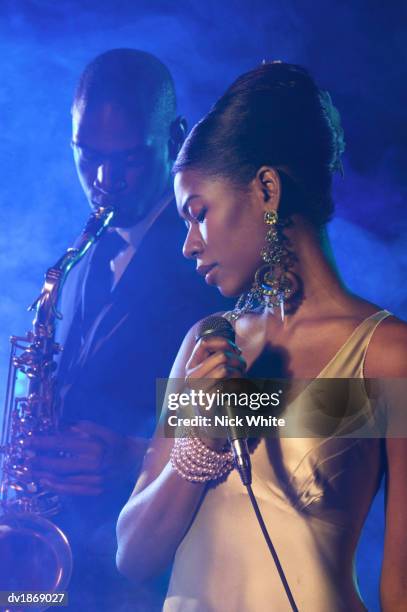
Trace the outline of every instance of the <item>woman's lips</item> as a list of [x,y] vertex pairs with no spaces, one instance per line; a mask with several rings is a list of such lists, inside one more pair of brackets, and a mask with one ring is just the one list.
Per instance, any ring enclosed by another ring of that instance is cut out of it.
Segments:
[[197,267],[197,272],[201,275],[205,277],[205,281],[210,284],[213,279],[214,273],[214,271],[217,266],[216,262],[215,264],[205,265],[207,266],[203,265]]
[[214,284],[217,270],[217,264],[216,264],[206,273],[205,278],[205,282],[208,284]]

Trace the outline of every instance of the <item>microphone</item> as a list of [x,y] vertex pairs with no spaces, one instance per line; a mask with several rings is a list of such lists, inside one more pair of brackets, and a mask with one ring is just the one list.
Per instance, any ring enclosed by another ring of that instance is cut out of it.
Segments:
[[[251,461],[246,438],[236,425],[236,416],[232,407],[228,403],[224,405],[225,412],[228,419],[227,433],[230,444],[233,451],[235,465],[238,471],[243,484],[250,485],[252,481],[251,470]],[[196,337],[196,342],[203,338],[218,336],[223,337],[235,343],[235,333],[234,329],[228,320],[221,316],[214,315],[203,320],[200,325]]]

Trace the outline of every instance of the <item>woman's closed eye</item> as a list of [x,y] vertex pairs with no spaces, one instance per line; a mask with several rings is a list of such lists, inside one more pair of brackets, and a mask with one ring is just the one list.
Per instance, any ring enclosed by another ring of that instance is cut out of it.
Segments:
[[207,210],[204,206],[199,210],[189,210],[188,213],[189,218],[194,222],[202,223],[204,220],[206,216]]
[[202,223],[205,219],[207,211],[207,209],[206,208],[202,208],[198,215],[195,216],[196,221],[197,221],[200,223]]

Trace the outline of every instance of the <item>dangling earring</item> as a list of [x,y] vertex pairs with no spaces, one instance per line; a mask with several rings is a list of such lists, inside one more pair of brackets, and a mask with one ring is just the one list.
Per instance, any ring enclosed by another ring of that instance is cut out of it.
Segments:
[[266,242],[260,254],[264,264],[256,271],[253,285],[249,292],[241,296],[230,316],[233,321],[246,312],[257,308],[270,309],[273,313],[275,307],[280,308],[282,320],[284,320],[284,304],[287,299],[291,298],[295,291],[295,283],[294,278],[290,271],[296,259],[295,255],[288,249],[289,242],[282,231],[290,222],[279,220],[277,211],[266,211],[264,215],[264,221],[267,227]]

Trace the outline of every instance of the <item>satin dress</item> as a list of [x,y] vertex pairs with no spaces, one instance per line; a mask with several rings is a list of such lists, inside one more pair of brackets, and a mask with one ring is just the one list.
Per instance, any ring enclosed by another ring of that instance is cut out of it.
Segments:
[[[285,409],[291,413],[292,433],[302,432],[303,437],[281,436],[261,439],[252,453],[253,490],[298,608],[300,612],[361,612],[366,610],[359,593],[354,570],[354,555],[364,521],[380,484],[384,469],[383,441],[380,437],[380,424],[367,396],[363,382],[363,365],[369,343],[376,328],[390,313],[382,310],[364,320],[314,381],[318,386],[322,379],[359,379],[360,383],[352,391],[352,402],[358,405],[358,411],[348,411],[346,420],[332,427],[332,414],[324,414],[324,418],[315,419],[315,396],[320,403],[320,394],[313,389],[314,382]],[[235,469],[225,481],[208,489],[189,529],[176,551],[169,588],[163,610],[169,612],[287,612],[291,609],[247,495]],[[311,430],[316,425],[325,428],[326,436],[305,435],[307,427]],[[350,436],[337,437],[341,427]]]

